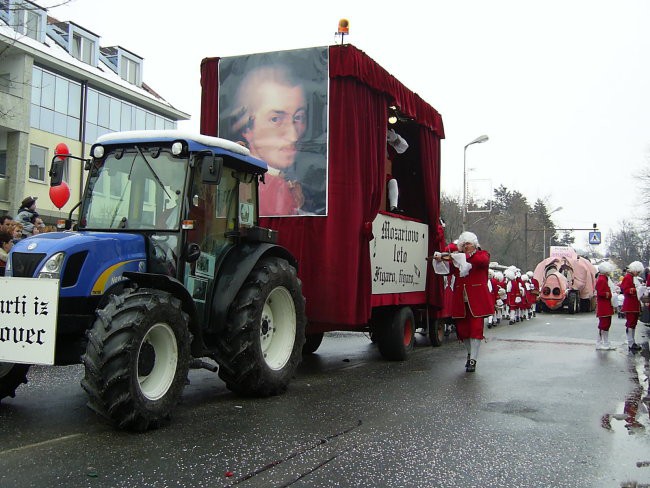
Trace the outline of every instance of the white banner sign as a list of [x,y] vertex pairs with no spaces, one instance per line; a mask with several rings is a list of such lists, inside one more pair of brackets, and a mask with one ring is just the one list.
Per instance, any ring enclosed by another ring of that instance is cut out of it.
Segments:
[[428,239],[428,226],[420,223],[379,214],[373,223],[373,232],[374,238],[370,243],[372,277],[372,294],[400,293],[419,291],[424,291],[426,286]]
[[571,247],[567,246],[550,246],[550,257],[555,257],[559,258],[564,257],[576,259],[577,255],[576,251]]
[[0,278],[0,362],[7,362],[33,364],[54,364],[54,359],[58,302],[59,280],[50,279],[22,278]]

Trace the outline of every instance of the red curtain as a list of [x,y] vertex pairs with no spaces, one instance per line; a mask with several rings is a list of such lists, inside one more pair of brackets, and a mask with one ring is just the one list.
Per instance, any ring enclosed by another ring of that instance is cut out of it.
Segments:
[[[405,303],[405,295],[383,295],[374,302],[371,293],[371,275],[369,249],[371,224],[378,212],[385,183],[386,127],[389,106],[397,105],[402,113],[414,119],[419,128],[418,133],[423,183],[430,191],[424,192],[427,220],[430,224],[429,251],[441,249],[444,238],[438,224],[440,176],[440,139],[445,136],[439,113],[399,82],[364,53],[353,46],[330,46],[329,52],[330,90],[329,96],[328,195],[328,216],[322,217],[262,218],[260,225],[278,230],[280,242],[299,260],[299,276],[302,281],[311,330],[352,329],[368,322],[373,305]],[[202,61],[201,133],[217,136],[218,92],[218,58],[209,58]],[[441,304],[440,279],[428,272],[426,299],[434,311]]]

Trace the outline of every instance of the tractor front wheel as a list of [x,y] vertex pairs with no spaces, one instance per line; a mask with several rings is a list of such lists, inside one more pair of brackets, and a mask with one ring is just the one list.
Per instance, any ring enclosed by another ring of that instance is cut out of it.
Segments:
[[186,384],[189,367],[191,335],[188,328],[188,315],[182,311],[180,301],[166,292],[144,288],[136,290],[127,288],[121,295],[111,296],[107,305],[97,312],[97,319],[88,334],[88,346],[81,360],[85,366],[85,376],[81,384],[89,397],[88,406],[110,421],[120,429],[136,431],[143,431],[157,427],[169,418]]
[[24,364],[0,362],[0,401],[7,396],[14,398],[16,388],[22,384],[27,384],[27,372],[31,365]]

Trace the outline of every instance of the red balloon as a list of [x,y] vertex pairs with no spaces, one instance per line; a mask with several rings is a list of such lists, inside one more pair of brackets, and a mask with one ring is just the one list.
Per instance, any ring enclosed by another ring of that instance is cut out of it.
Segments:
[[63,160],[66,159],[60,155],[68,155],[70,154],[68,146],[64,143],[59,143],[55,148],[55,154],[59,159]]
[[52,202],[57,208],[61,209],[68,201],[70,197],[70,189],[66,182],[62,181],[60,185],[56,186],[50,187],[49,192],[50,198]]

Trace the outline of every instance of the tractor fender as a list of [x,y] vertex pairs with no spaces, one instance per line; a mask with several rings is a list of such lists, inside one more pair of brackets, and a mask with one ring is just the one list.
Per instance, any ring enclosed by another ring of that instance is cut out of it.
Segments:
[[240,289],[258,261],[263,257],[268,256],[279,257],[285,259],[298,270],[298,262],[286,248],[272,243],[245,243],[231,249],[224,258],[217,274],[212,303],[212,310],[211,329],[220,330],[226,320],[229,308]]
[[205,349],[201,328],[197,316],[197,311],[193,299],[183,284],[175,278],[165,275],[149,273],[131,272],[124,272],[123,276],[131,282],[135,283],[141,287],[156,289],[166,291],[181,301],[183,310],[190,316],[189,329],[193,336],[191,347],[192,357],[201,357],[205,355]]

